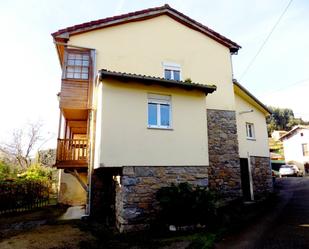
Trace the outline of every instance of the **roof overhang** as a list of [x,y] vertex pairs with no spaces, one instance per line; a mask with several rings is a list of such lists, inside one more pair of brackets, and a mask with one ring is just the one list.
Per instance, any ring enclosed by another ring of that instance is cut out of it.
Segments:
[[282,141],[290,137],[299,129],[305,129],[309,130],[309,126],[303,125],[299,125],[295,126],[288,132],[279,138],[280,141]]
[[239,83],[235,80],[233,80],[235,94],[236,94],[246,101],[251,104],[259,110],[264,113],[265,116],[270,115],[273,113],[260,101],[252,94],[245,88]]
[[190,82],[179,81],[173,80],[168,80],[163,78],[143,75],[127,73],[110,71],[103,69],[99,71],[99,78],[101,82],[105,79],[110,78],[114,79],[119,80],[126,83],[135,82],[141,83],[147,85],[160,85],[166,87],[175,87],[187,90],[196,90],[204,92],[206,95],[212,93],[216,90],[216,86],[214,85],[208,85]]
[[242,47],[234,42],[211,29],[204,25],[194,20],[180,12],[172,8],[167,4],[160,7],[151,8],[125,14],[111,17],[88,22],[73,26],[58,30],[57,32],[51,33],[55,41],[63,41],[68,40],[70,36],[108,27],[122,24],[130,22],[140,21],[156,17],[165,14],[169,16],[175,20],[189,27],[190,28],[202,33],[207,36],[215,40],[225,46],[228,47],[231,53],[236,53]]

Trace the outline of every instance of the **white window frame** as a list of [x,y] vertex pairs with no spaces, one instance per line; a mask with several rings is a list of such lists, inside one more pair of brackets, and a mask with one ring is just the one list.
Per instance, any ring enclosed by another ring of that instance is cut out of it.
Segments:
[[163,67],[163,78],[165,78],[165,70],[171,70],[171,80],[175,80],[174,77],[174,71],[179,71],[179,78],[180,82],[182,79],[181,66],[179,64],[168,62],[164,62],[162,63]]
[[[255,140],[255,133],[254,124],[252,123],[246,122],[246,136],[248,140]],[[249,133],[249,129],[251,129],[252,136],[248,136],[250,135]]]
[[[147,109],[147,126],[148,128],[163,129],[172,129],[172,113],[171,96],[165,95],[152,94],[148,94]],[[150,125],[148,122],[149,117],[148,106],[150,103],[153,104],[157,104],[157,124],[155,125]],[[160,104],[169,105],[169,125],[167,126],[161,125],[161,111]]]
[[308,157],[309,155],[309,148],[308,143],[302,143],[302,153],[304,157]]

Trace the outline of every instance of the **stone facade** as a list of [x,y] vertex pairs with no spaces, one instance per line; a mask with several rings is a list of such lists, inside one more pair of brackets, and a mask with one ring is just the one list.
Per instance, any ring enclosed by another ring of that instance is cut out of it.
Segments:
[[175,184],[185,182],[197,186],[208,186],[208,166],[183,166],[157,167],[139,166],[137,167],[123,167],[123,170],[120,184],[116,188],[116,225],[120,232],[126,232],[147,229],[151,221],[155,216],[158,210],[158,203],[155,196],[156,192],[162,187],[169,186],[173,183]]
[[217,110],[207,109],[208,129],[209,160],[209,189],[217,191],[226,199],[233,199],[241,196],[241,186],[240,167],[236,120],[235,111]]
[[265,193],[270,192],[273,190],[272,177],[272,175],[270,163],[270,158],[268,157],[263,157],[251,156],[250,158],[251,170],[253,185],[253,191],[255,195],[260,195]]

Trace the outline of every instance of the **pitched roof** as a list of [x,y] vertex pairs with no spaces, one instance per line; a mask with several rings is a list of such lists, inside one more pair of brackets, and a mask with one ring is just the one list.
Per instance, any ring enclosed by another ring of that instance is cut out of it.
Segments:
[[309,131],[309,126],[307,125],[299,125],[295,126],[288,132],[282,136],[280,138],[281,141],[285,139],[286,139],[291,136],[299,129],[308,129]]
[[78,34],[86,32],[93,30],[121,24],[129,22],[138,21],[153,18],[165,14],[169,16],[175,20],[191,28],[204,34],[220,43],[229,48],[231,52],[237,52],[241,47],[236,43],[218,33],[204,25],[194,20],[166,4],[160,7],[150,8],[138,11],[97,20],[76,25],[61,29],[51,34],[55,38],[69,38],[70,35]]
[[269,108],[267,107],[259,100],[244,87],[235,79],[233,79],[233,83],[235,87],[236,86],[239,90],[240,88],[240,91],[246,95],[250,98],[251,98],[253,102],[254,102],[266,112],[266,113],[271,114],[273,113],[269,110]]
[[148,85],[152,84],[156,84],[168,87],[177,87],[182,88],[188,90],[198,90],[203,92],[206,94],[214,92],[216,90],[216,86],[214,85],[207,85],[198,83],[181,81],[173,80],[168,80],[164,78],[158,77],[148,76],[144,75],[121,72],[110,71],[105,69],[101,69],[99,72],[100,77],[100,81],[101,81],[105,78],[113,78],[122,80],[125,82],[131,81],[140,82]]

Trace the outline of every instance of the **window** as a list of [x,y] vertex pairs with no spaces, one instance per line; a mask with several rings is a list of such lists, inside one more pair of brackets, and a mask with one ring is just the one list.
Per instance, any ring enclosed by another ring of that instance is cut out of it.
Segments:
[[309,156],[309,148],[307,143],[303,144],[302,145],[303,156]]
[[148,127],[151,128],[160,128],[167,129],[171,128],[171,98],[170,96],[162,95],[149,94],[148,97]]
[[88,80],[89,76],[90,57],[88,53],[79,53],[69,52],[67,55],[67,59],[65,71],[65,78],[73,79],[77,79]]
[[181,74],[180,65],[172,63],[163,63],[164,73],[164,78],[170,80],[176,80],[180,81],[181,79]]
[[255,139],[254,126],[252,123],[246,123],[246,131],[247,139]]

